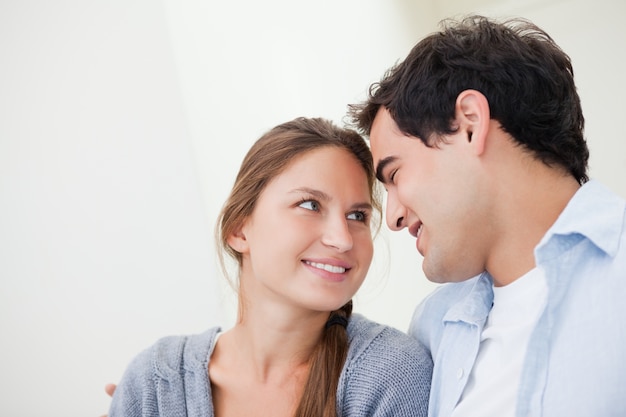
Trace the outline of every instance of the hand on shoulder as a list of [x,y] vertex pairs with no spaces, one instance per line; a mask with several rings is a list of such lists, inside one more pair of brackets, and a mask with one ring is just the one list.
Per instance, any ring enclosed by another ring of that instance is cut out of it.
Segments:
[[[110,384],[106,384],[104,388],[105,392],[111,397],[112,397],[114,393],[116,388],[116,384],[114,384],[108,383]],[[107,413],[103,415],[99,417],[108,417]]]

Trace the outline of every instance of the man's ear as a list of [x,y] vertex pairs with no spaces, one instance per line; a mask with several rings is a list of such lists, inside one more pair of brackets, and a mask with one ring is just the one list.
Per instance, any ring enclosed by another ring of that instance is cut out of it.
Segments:
[[455,105],[455,120],[460,131],[465,131],[467,140],[474,150],[477,155],[483,154],[490,125],[490,112],[488,100],[483,94],[476,90],[463,90],[458,96]]
[[249,252],[249,245],[245,233],[244,229],[246,228],[242,225],[236,229],[233,233],[228,236],[227,241],[228,245],[234,250],[239,253],[243,254]]

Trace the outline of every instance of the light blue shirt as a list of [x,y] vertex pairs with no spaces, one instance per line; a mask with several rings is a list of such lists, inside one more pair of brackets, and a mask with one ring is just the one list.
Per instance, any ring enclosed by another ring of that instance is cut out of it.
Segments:
[[[536,264],[545,270],[548,287],[547,304],[531,334],[520,381],[516,407],[516,416],[569,417],[587,416],[626,417],[626,202],[593,179],[581,187],[535,249]],[[460,399],[477,355],[481,333],[493,301],[492,279],[486,272],[465,282],[441,285],[416,308],[409,332],[428,348],[434,361],[429,413],[430,417],[448,417]]]

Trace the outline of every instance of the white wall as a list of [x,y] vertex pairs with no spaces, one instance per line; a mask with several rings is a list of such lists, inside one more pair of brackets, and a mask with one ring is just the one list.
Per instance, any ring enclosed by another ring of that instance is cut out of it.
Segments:
[[106,411],[108,402],[102,390],[104,382],[117,380],[130,357],[165,332],[194,331],[219,318],[207,220],[191,152],[189,131],[163,11],[159,3],[148,1],[57,2],[23,1],[0,2],[0,338],[0,416],[96,416]]
[[[101,389],[106,382],[117,381],[130,358],[161,335],[200,331],[218,322],[228,326],[233,318],[233,298],[216,271],[212,239],[213,224],[246,148],[267,128],[297,116],[325,116],[340,122],[348,103],[362,99],[366,88],[397,60],[403,58],[416,40],[434,29],[439,18],[472,10],[493,14],[523,14],[547,29],[572,57],[587,119],[592,174],[626,197],[626,140],[619,126],[625,87],[621,80],[626,64],[625,8],[622,0],[570,1],[460,1],[357,0],[304,2],[282,0],[232,2],[120,0],[84,1],[0,1],[0,331],[1,415],[20,416],[44,415],[96,416],[106,411],[108,400]],[[405,233],[392,235],[383,229],[370,275],[356,300],[356,308],[372,318],[405,329],[414,306],[433,286],[422,275],[419,256]]]
[[[232,306],[216,273],[212,244],[213,223],[242,156],[252,141],[272,125],[300,115],[341,119],[347,102],[354,102],[388,65],[400,57],[412,42],[394,4],[383,1],[323,1],[310,4],[289,1],[233,2],[119,0],[87,1],[0,1],[0,332],[2,339],[0,346],[0,415],[21,416],[46,415],[95,416],[106,411],[109,401],[101,389],[106,382],[118,381],[130,358],[161,335],[202,331],[212,325],[232,321]],[[369,30],[374,21],[381,21],[379,31]]]

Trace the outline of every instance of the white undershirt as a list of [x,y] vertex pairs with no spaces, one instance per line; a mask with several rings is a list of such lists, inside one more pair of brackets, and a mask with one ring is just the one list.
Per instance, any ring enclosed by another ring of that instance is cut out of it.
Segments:
[[467,417],[471,416],[490,417],[513,417],[515,413],[519,382],[530,335],[546,305],[547,289],[545,275],[541,269],[535,268],[507,286],[494,288],[494,303],[481,336],[481,341],[477,357],[460,400],[452,413],[452,417]]
[[216,345],[219,337],[224,333],[221,330],[217,332],[216,333],[213,340],[211,345],[209,348],[209,355],[207,356],[211,357],[212,356]]

